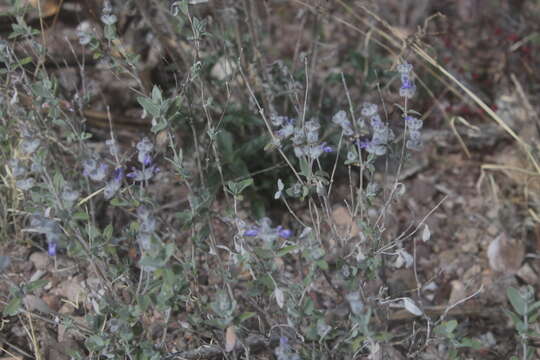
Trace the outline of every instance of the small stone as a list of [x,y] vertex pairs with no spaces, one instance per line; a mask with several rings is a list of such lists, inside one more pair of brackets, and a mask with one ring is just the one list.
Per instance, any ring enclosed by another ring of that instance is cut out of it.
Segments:
[[221,57],[211,69],[211,77],[218,80],[222,81],[227,79],[231,77],[236,71],[237,66],[234,62],[230,60],[225,57]]
[[517,274],[517,276],[525,282],[530,285],[533,285],[538,283],[538,276],[529,264],[524,264],[519,270]]
[[473,241],[465,241],[461,246],[462,251],[465,253],[474,254],[478,252],[478,244]]
[[58,311],[61,305],[59,297],[54,295],[49,294],[42,296],[42,299],[49,307],[51,309],[54,311]]
[[486,232],[490,235],[494,237],[495,236],[500,232],[499,227],[497,227],[497,226],[493,224],[487,227]]
[[466,292],[465,285],[459,280],[454,280],[450,282],[452,288],[449,300],[448,301],[448,305],[452,305],[465,298],[466,296]]
[[76,309],[71,303],[64,303],[61,307],[58,312],[61,314],[66,315],[70,315],[74,313]]
[[29,259],[34,265],[36,269],[42,270],[46,270],[47,266],[51,260],[51,259],[46,252],[36,252],[31,255]]

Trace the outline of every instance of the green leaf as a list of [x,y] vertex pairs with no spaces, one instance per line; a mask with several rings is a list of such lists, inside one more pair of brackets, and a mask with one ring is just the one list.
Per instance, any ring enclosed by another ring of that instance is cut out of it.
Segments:
[[227,185],[229,189],[234,196],[237,196],[241,194],[244,189],[253,184],[253,180],[252,178],[248,178],[239,182],[235,182],[229,181]]
[[515,313],[506,309],[503,309],[504,312],[511,318],[513,323],[516,328],[517,329],[522,323],[522,322],[518,315]]
[[265,259],[269,259],[274,257],[274,252],[270,249],[263,248],[259,247],[258,247],[254,249],[255,254],[259,257]]
[[329,269],[329,265],[328,264],[325,260],[319,260],[315,263],[320,269],[324,270],[328,270]]
[[261,276],[257,281],[258,283],[262,285],[269,290],[273,291],[275,287],[275,284],[271,277],[268,275],[263,275],[265,276]]
[[463,338],[460,343],[459,346],[462,347],[469,347],[475,350],[480,350],[482,347],[482,343],[479,341],[475,339],[467,338]]
[[152,102],[152,100],[148,98],[144,97],[137,97],[137,100],[144,110],[153,117],[155,118],[159,117],[160,113],[160,106],[159,106]]
[[152,99],[154,103],[158,104],[162,102],[162,94],[160,88],[155,85],[154,84],[152,91]]
[[305,157],[301,157],[303,158],[300,158],[300,169],[301,169],[300,173],[307,178],[309,178],[311,174],[311,169],[308,162]]
[[89,220],[89,215],[85,212],[79,211],[81,212],[75,212],[77,213],[73,214],[73,219],[78,220],[82,220],[84,221]]
[[218,149],[219,147],[220,153],[225,163],[232,163],[234,159],[234,140],[233,136],[229,131],[225,130],[220,130],[217,134]]
[[192,222],[193,216],[194,215],[192,211],[193,210],[183,210],[185,211],[177,212],[175,215],[178,220],[183,224],[188,224]]
[[113,232],[113,228],[112,224],[108,224],[104,230],[103,231],[103,236],[105,240],[110,240],[112,237]]
[[31,89],[34,94],[35,95],[46,99],[52,97],[53,95],[50,89],[44,87],[42,83],[36,83],[31,86]]
[[19,61],[19,65],[23,66],[27,64],[32,62],[33,61],[32,57],[27,57],[25,58],[24,58]]
[[529,305],[528,309],[529,313],[533,312],[537,309],[540,308],[540,301],[536,301],[538,302],[534,302],[533,304]]
[[91,335],[86,341],[86,345],[90,351],[98,351],[102,349],[107,345],[108,341],[105,340],[101,337],[97,335]]
[[292,252],[298,249],[298,246],[296,245],[292,245],[281,248],[277,253],[277,256],[280,257]]
[[48,283],[48,280],[42,279],[28,283],[26,286],[26,288],[27,292],[31,292],[44,286]]
[[111,199],[110,203],[112,206],[119,207],[126,207],[130,206],[130,203],[125,201],[122,201],[121,199],[114,197],[116,198]]
[[188,6],[189,1],[176,1],[175,4],[179,8],[181,12],[184,16],[188,16],[189,15]]
[[256,316],[256,313],[252,312],[246,312],[242,314],[238,317],[238,322],[241,323],[244,321],[253,317]]
[[22,299],[18,297],[12,299],[4,309],[3,311],[3,315],[6,316],[12,316],[17,315],[21,307]]
[[507,289],[507,294],[508,298],[514,309],[519,315],[526,315],[526,310],[527,306],[526,302],[523,298],[519,291],[515,288],[511,287]]
[[443,336],[448,337],[453,333],[459,323],[455,320],[451,320],[442,323],[435,327],[434,332],[439,335]]

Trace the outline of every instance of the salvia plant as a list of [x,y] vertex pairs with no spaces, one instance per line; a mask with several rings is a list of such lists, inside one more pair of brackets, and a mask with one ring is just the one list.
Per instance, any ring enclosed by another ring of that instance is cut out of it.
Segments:
[[[8,41],[0,41],[0,61],[4,64],[0,97],[3,193],[10,211],[2,215],[3,232],[18,233],[32,247],[46,251],[51,258],[71,256],[96,279],[79,311],[85,315],[83,326],[67,315],[55,314],[53,325],[82,332],[84,348],[70,350],[72,359],[148,359],[175,358],[167,341],[181,333],[194,341],[186,348],[178,348],[178,358],[203,358],[210,350],[231,358],[256,351],[249,346],[250,335],[263,334],[269,353],[282,360],[376,357],[383,345],[394,341],[383,313],[395,306],[430,324],[419,299],[390,297],[380,275],[384,267],[411,268],[414,258],[406,249],[414,233],[390,237],[385,230],[385,216],[394,201],[404,194],[405,186],[398,181],[400,169],[422,149],[423,116],[410,108],[417,92],[413,65],[404,59],[387,71],[400,83],[392,89],[401,99],[398,116],[391,118],[383,101],[352,99],[343,75],[348,104],[337,104],[331,113],[317,113],[301,106],[281,109],[270,89],[285,88],[293,100],[302,87],[282,61],[278,66],[285,85],[265,73],[267,85],[260,93],[250,87],[248,78],[242,71],[231,75],[245,84],[246,104],[217,104],[204,77],[211,59],[202,59],[201,45],[214,40],[206,21],[191,14],[188,1],[174,1],[167,17],[180,36],[188,33],[195,52],[181,84],[171,89],[154,85],[148,93],[136,69],[140,68],[140,57],[122,46],[114,2],[104,1],[99,24],[80,23],[76,33],[80,43],[101,68],[117,78],[133,79],[134,103],[150,123],[149,131],[136,135],[136,140],[121,142],[110,120],[110,133],[98,144],[81,121],[82,110],[91,102],[84,90],[68,101],[63,98],[57,79],[40,66],[31,75],[23,66],[33,60],[21,59],[12,46],[18,40],[30,40],[38,57],[43,51],[35,38],[40,32],[26,25],[21,15]],[[516,313],[511,313],[522,341],[524,354],[532,354],[527,346],[531,323],[535,320],[537,304],[513,291],[508,294]],[[331,213],[339,178],[349,179],[348,213],[358,233],[351,236],[339,231]],[[47,282],[31,282],[12,286],[3,314],[9,318],[25,312],[22,300],[27,294],[43,292]],[[436,338],[457,348],[471,345],[455,337],[456,322],[444,322],[435,327]],[[377,162],[388,156],[399,158],[400,166],[393,178],[377,181]],[[266,197],[266,203],[286,211],[286,217],[269,210],[256,217],[249,205],[250,196]],[[244,171],[239,175],[230,169],[248,169],[250,156],[257,157],[263,168],[280,168],[263,179]],[[9,259],[1,257],[0,270],[9,266]],[[172,187],[183,187],[184,196],[172,192]],[[272,190],[256,194],[265,182]],[[180,142],[178,129],[190,133]],[[241,63],[231,58],[237,69]]]

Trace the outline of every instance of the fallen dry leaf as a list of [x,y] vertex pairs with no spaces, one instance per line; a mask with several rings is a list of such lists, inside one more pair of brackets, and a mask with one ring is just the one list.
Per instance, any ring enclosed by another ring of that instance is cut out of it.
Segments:
[[27,310],[31,312],[36,311],[36,310],[47,314],[52,312],[51,308],[44,301],[38,297],[34,295],[28,294],[23,298],[23,302]]
[[332,212],[332,219],[333,219],[340,237],[344,237],[347,239],[358,235],[360,231],[358,226],[353,219],[346,208],[342,206],[336,206]]
[[44,17],[48,17],[54,15],[58,12],[60,8],[58,0],[28,0],[28,1],[33,7],[37,9],[41,6],[41,16]]
[[487,255],[491,269],[494,271],[510,275],[514,274],[518,272],[525,255],[525,251],[523,243],[516,239],[510,239],[507,234],[503,232],[490,243],[487,251]]
[[225,340],[226,340],[225,345],[225,351],[227,352],[231,352],[235,347],[237,340],[236,332],[234,326],[229,326],[226,331]]
[[50,256],[48,256],[48,254],[44,252],[36,252],[30,255],[29,261],[33,263],[35,268],[41,270],[45,270],[50,262],[51,260]]

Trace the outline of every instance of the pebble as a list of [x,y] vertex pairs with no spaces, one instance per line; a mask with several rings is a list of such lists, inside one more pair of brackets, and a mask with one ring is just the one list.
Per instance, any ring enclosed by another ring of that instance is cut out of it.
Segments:
[[29,259],[32,263],[33,263],[35,268],[39,270],[46,270],[46,269],[51,259],[46,252],[36,252],[32,254],[31,255]]

